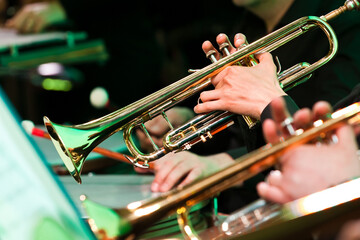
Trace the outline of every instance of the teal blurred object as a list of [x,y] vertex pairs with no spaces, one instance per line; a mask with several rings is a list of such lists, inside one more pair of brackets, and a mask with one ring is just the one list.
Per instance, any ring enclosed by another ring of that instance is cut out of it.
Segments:
[[11,69],[29,69],[45,63],[54,62],[65,64],[73,64],[91,62],[105,62],[109,57],[104,43],[102,39],[86,40],[87,36],[86,32],[54,32],[22,35],[8,29],[0,29],[0,53],[1,51],[0,62],[1,66]]
[[44,157],[33,141],[28,137],[26,133],[20,126],[20,119],[0,87],[0,110],[1,114],[0,123],[0,131],[1,135],[0,142],[0,210],[1,214],[0,221],[0,239],[5,239],[9,240],[18,239],[29,240],[52,239],[77,239],[81,240],[86,239],[96,239],[89,227],[81,217],[80,213],[71,199],[68,195],[59,179],[50,169]]

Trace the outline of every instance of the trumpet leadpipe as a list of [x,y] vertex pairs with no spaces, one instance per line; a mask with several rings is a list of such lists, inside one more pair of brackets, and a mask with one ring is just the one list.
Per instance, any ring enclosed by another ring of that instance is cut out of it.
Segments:
[[[320,28],[328,38],[329,44],[329,51],[324,57],[298,71],[288,71],[288,75],[282,77],[280,84],[288,89],[306,80],[310,74],[331,60],[336,54],[338,47],[337,36],[327,21],[346,11],[359,9],[359,0],[347,0],[344,6],[327,15],[320,17],[310,16],[301,18],[275,31],[229,55],[222,58],[205,67],[154,93],[107,115],[83,124],[68,126],[57,124],[44,117],[44,122],[48,132],[58,152],[68,169],[77,181],[81,182],[80,174],[86,158],[95,147],[117,131],[123,130],[125,142],[134,159],[133,164],[146,167],[150,161],[154,161],[171,151],[186,149],[191,145],[180,141],[177,145],[172,142],[166,142],[163,147],[156,148],[153,153],[144,153],[139,150],[131,136],[133,130],[154,117],[159,115],[176,104],[201,91],[212,83],[210,79],[227,67],[235,64],[247,58],[262,52],[270,52],[285,44],[295,38],[316,28]],[[201,131],[207,127],[205,122],[200,129],[193,143],[206,140],[206,136],[210,137],[209,131]],[[222,129],[229,122],[223,122],[216,128],[216,123],[212,123],[214,129]],[[166,141],[172,137],[164,136]],[[251,120],[246,115],[244,120]],[[250,126],[253,121],[247,121]]]

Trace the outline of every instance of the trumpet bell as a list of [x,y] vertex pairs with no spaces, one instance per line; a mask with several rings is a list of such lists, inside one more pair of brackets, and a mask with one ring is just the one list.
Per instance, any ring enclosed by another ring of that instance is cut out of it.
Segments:
[[99,136],[95,130],[91,134],[91,130],[87,129],[86,131],[81,129],[69,127],[54,123],[45,116],[44,121],[45,126],[56,149],[69,172],[74,178],[78,183],[81,183],[81,179],[80,175],[84,162],[86,158],[92,150],[99,140]]
[[[69,171],[76,181],[81,183],[80,175],[85,159],[96,146],[116,132],[122,130],[127,147],[133,158],[128,160],[136,166],[147,168],[148,163],[157,159],[172,151],[188,150],[193,145],[199,142],[204,142],[212,137],[215,133],[224,129],[232,123],[231,118],[233,114],[225,112],[218,114],[215,122],[209,116],[204,114],[204,118],[196,118],[189,124],[175,129],[167,118],[165,112],[172,107],[191,96],[198,93],[211,85],[211,78],[227,67],[244,61],[256,54],[272,51],[294,39],[316,28],[322,29],[329,41],[329,52],[322,58],[311,64],[302,63],[291,68],[278,75],[279,83],[285,91],[307,80],[312,73],[332,59],[336,54],[338,47],[336,34],[327,22],[346,11],[359,10],[359,0],[347,0],[345,5],[321,17],[310,16],[301,18],[267,35],[237,51],[214,62],[210,65],[187,76],[168,86],[125,107],[102,117],[83,124],[68,126],[60,125],[53,123],[45,116],[44,121],[45,125],[56,148]],[[145,123],[161,114],[167,122],[171,130],[163,139],[163,146],[157,146],[146,129]],[[150,153],[143,153],[138,147],[132,137],[133,129],[141,128],[152,144],[154,151]],[[254,121],[248,116],[243,116],[250,128]]]

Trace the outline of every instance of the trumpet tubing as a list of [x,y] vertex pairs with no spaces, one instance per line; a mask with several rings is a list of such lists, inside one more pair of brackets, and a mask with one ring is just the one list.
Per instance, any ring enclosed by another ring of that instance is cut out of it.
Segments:
[[[346,123],[353,125],[360,125],[360,101],[334,113],[330,119],[314,125],[314,127],[304,131],[301,134],[292,136],[284,141],[271,146],[267,145],[262,148],[236,159],[236,163],[218,172],[184,187],[179,187],[160,196],[149,200],[131,203],[125,208],[114,210],[122,220],[122,227],[127,230],[122,232],[123,235],[117,237],[120,239],[128,237],[132,239],[144,229],[160,219],[175,213],[179,215],[181,222],[187,222],[186,217],[186,210],[203,201],[211,198],[215,196],[219,193],[231,187],[238,182],[242,182],[275,165],[279,156],[281,156],[287,150],[314,140]],[[278,209],[276,206],[268,206],[266,211],[274,215]],[[261,207],[265,209],[263,203],[259,202],[255,206],[255,208]],[[84,206],[91,208],[91,203]],[[96,221],[96,216],[89,216],[92,218]],[[191,236],[194,233],[190,231]],[[91,209],[87,210],[91,213]]]
[[[338,47],[336,35],[327,21],[344,12],[360,8],[358,0],[347,0],[344,6],[322,17],[309,16],[301,18],[266,36],[223,58],[156,92],[121,109],[95,120],[83,124],[68,126],[57,124],[44,117],[44,123],[56,148],[69,171],[76,180],[81,183],[80,173],[85,160],[89,153],[100,143],[116,132],[123,130],[125,142],[134,159],[127,159],[139,167],[148,167],[148,163],[157,159],[172,151],[188,149],[194,144],[211,138],[214,134],[232,124],[233,114],[226,112],[215,112],[199,116],[194,119],[196,123],[175,129],[168,120],[171,131],[164,137],[163,147],[158,147],[151,139],[155,150],[150,153],[144,153],[137,147],[132,135],[134,129],[139,128],[143,129],[146,135],[150,136],[145,127],[145,122],[159,115],[163,115],[167,119],[165,111],[182,101],[211,85],[211,78],[228,66],[240,63],[244,64],[252,59],[254,54],[272,51],[307,32],[315,28],[322,29],[329,41],[329,51],[327,55],[312,64],[302,63],[284,71],[278,78],[281,86],[286,90],[299,84],[307,79],[311,73],[331,60],[336,54]],[[250,127],[253,123],[251,118],[244,116]],[[213,116],[219,121],[212,121]]]

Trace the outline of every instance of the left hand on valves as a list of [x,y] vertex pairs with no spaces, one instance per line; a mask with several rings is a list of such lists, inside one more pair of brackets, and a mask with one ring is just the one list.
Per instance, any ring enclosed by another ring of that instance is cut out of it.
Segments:
[[[276,67],[270,53],[264,53],[256,56],[260,63],[251,67],[241,66],[235,65],[227,67],[212,79],[212,83],[216,89],[202,92],[200,96],[202,102],[193,108],[196,113],[203,113],[218,110],[230,111],[237,114],[250,116],[259,119],[261,113],[266,106],[275,98],[286,94],[282,89],[279,84],[276,73]],[[216,40],[219,46],[225,42],[229,43],[229,52],[233,53],[246,42],[245,36],[241,34],[236,34],[234,38],[234,44],[236,48],[233,47],[225,34],[219,34]],[[216,51],[215,57],[218,59],[222,56],[209,41],[204,41],[202,48],[205,53],[211,50]]]

